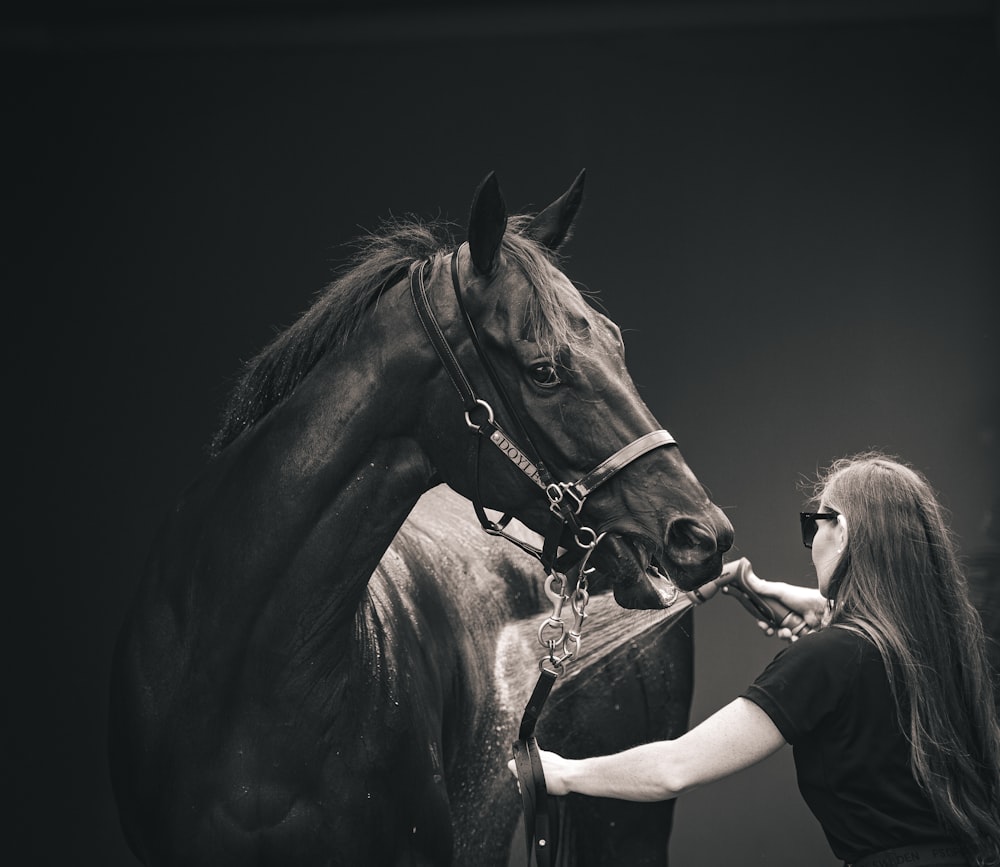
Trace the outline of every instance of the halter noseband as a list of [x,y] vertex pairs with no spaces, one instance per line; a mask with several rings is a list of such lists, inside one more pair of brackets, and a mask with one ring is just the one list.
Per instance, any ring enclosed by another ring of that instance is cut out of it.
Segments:
[[[472,432],[478,435],[473,459],[474,489],[473,504],[483,529],[490,534],[502,536],[538,558],[548,574],[553,571],[560,540],[565,528],[572,528],[575,544],[585,552],[593,549],[599,539],[598,532],[580,523],[580,514],[588,496],[617,473],[647,452],[677,442],[665,429],[653,430],[621,448],[576,482],[561,482],[554,479],[542,461],[483,347],[463,299],[458,266],[459,249],[452,254],[451,277],[459,311],[481,364],[486,371],[517,433],[516,438],[505,431],[496,423],[493,408],[477,395],[430,308],[424,278],[427,260],[411,264],[409,275],[411,296],[420,322],[464,405],[466,423]],[[497,522],[490,520],[483,508],[478,479],[478,446],[485,438],[546,495],[552,517],[541,551],[504,531],[512,516],[506,514]]]

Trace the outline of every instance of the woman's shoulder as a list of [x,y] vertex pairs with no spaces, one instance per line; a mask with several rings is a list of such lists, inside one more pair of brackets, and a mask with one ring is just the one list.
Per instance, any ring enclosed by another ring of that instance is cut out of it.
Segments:
[[873,654],[877,656],[878,652],[873,643],[859,630],[849,625],[833,624],[803,636],[787,648],[788,652],[801,656],[819,657],[842,661],[848,659],[856,660]]
[[860,628],[850,624],[842,623],[835,623],[811,633],[809,637],[815,636],[821,640],[838,646],[853,647],[874,647],[871,641]]
[[829,715],[837,713],[847,696],[854,695],[859,676],[864,678],[867,639],[851,630],[828,626],[785,645],[743,695],[764,709],[789,743],[794,744]]

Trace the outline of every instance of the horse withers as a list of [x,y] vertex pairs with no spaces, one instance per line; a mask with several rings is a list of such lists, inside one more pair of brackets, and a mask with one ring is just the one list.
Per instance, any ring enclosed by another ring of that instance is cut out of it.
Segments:
[[[539,215],[508,217],[495,176],[489,175],[474,196],[466,243],[456,248],[427,224],[398,223],[367,239],[354,264],[307,311],[246,366],[215,438],[215,456],[166,517],[118,641],[112,671],[110,750],[113,782],[125,833],[136,856],[149,865],[447,864],[479,850],[479,864],[502,863],[474,832],[469,810],[492,811],[486,774],[463,775],[481,696],[502,690],[504,678],[454,649],[463,629],[461,588],[439,557],[425,558],[403,523],[423,493],[443,483],[475,502],[476,512],[502,511],[544,537],[543,561],[597,544],[591,561],[622,607],[663,609],[675,594],[717,577],[733,531],[639,397],[625,368],[620,331],[584,299],[555,263],[579,206],[583,177]],[[477,653],[500,639],[500,628],[476,630]],[[521,618],[509,576],[497,575],[512,604],[506,618]],[[390,565],[409,556],[408,581]]]

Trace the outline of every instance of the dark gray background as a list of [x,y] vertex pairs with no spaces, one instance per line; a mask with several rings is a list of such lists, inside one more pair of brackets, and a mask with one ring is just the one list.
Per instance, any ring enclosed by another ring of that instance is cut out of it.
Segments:
[[[808,583],[812,572],[797,531],[801,479],[839,455],[874,446],[899,454],[929,474],[949,506],[966,555],[985,551],[997,492],[997,327],[1000,119],[995,6],[989,2],[393,4],[159,3],[84,3],[4,15],[7,417],[16,423],[12,543],[20,555],[7,579],[6,618],[13,839],[28,846],[28,863],[132,864],[118,830],[104,759],[106,680],[113,641],[160,515],[205,462],[204,450],[236,366],[305,308],[347,252],[343,244],[389,215],[409,212],[464,221],[474,185],[493,168],[513,209],[543,207],[586,166],[589,186],[566,271],[599,295],[624,330],[630,366],[645,398],[736,526],[738,548],[763,576]],[[676,865],[835,863],[817,826],[799,800],[789,753],[682,799],[671,852]],[[777,650],[734,603],[721,599],[698,614],[696,722],[741,691]]]

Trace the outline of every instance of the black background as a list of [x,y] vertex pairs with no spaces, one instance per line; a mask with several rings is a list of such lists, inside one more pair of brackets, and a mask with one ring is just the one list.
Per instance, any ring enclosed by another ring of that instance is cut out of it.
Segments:
[[[412,213],[464,222],[474,185],[494,168],[513,210],[543,207],[586,166],[589,186],[566,271],[599,296],[625,333],[629,365],[647,401],[736,526],[738,548],[763,576],[810,583],[812,567],[796,536],[801,480],[837,456],[872,446],[894,451],[926,472],[939,489],[969,557],[996,543],[988,521],[997,496],[1000,87],[995,6],[988,2],[395,4],[85,3],[4,14],[6,417],[14,422],[11,546],[19,555],[5,582],[12,843],[26,844],[26,863],[132,864],[117,826],[105,760],[107,672],[114,638],[160,515],[205,462],[205,447],[237,365],[306,307],[348,252],[344,244],[386,216]],[[799,799],[789,753],[681,800],[671,849],[675,865],[834,863],[820,832]],[[698,614],[695,722],[737,694],[778,649],[735,604],[722,599]]]

